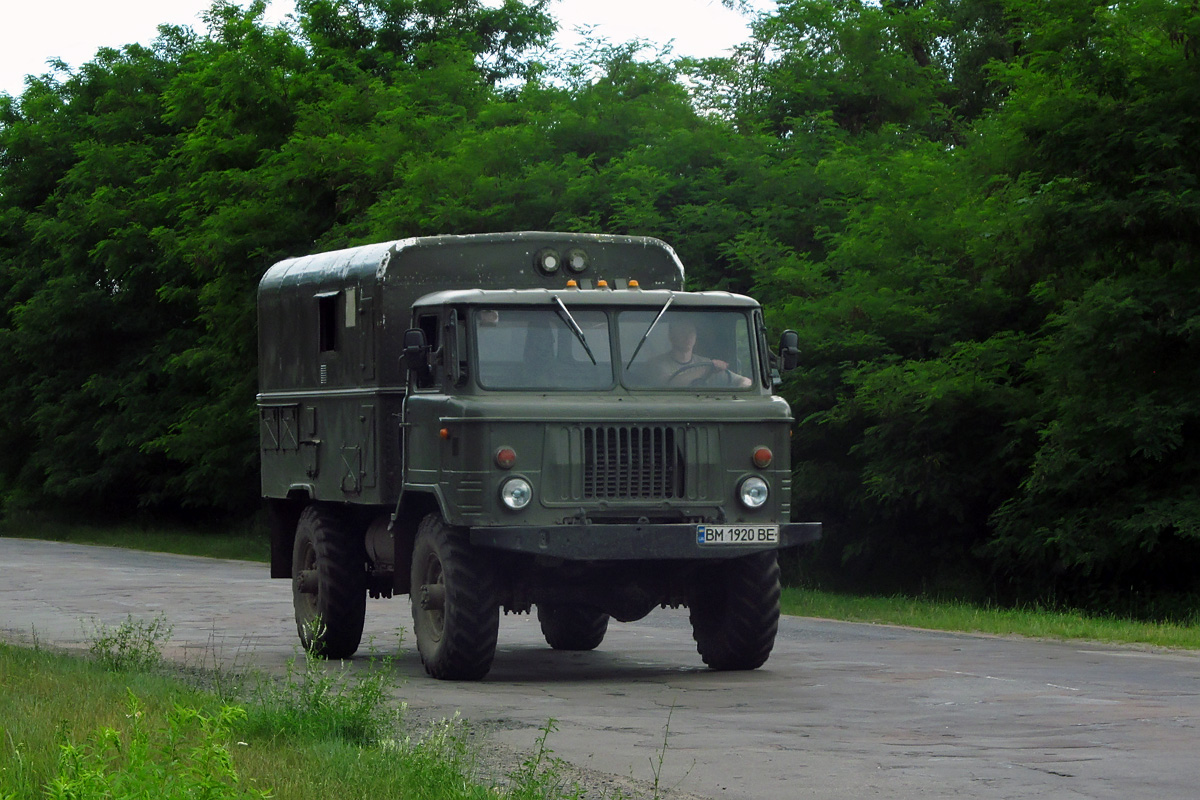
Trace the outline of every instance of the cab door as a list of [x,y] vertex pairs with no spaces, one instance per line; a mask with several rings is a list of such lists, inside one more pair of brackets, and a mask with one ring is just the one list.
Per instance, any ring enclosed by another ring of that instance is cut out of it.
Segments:
[[432,490],[440,484],[449,460],[458,456],[461,449],[461,440],[447,428],[447,435],[443,436],[444,421],[455,390],[466,381],[464,317],[460,308],[417,309],[414,318],[415,325],[425,333],[430,369],[426,372],[410,368],[402,423],[404,488]]

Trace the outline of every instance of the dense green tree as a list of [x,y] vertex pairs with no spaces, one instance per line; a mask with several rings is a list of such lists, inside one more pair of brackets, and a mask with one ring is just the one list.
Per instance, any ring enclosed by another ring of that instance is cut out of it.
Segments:
[[942,569],[992,575],[995,588],[1109,602],[1121,591],[1152,585],[1194,586],[1194,576],[1173,566],[1198,556],[1193,479],[1195,342],[1191,335],[1197,240],[1195,117],[1198,63],[1190,53],[1199,20],[1189,3],[1149,2],[1110,5],[1082,2],[1005,4],[1012,56],[990,61],[986,71],[997,103],[944,147],[929,130],[896,125],[877,136],[855,136],[850,153],[829,158],[850,186],[844,216],[826,238],[827,255],[817,261],[798,252],[794,272],[776,272],[765,284],[794,281],[793,299],[778,306],[781,319],[806,331],[809,361],[787,388],[804,420],[796,437],[801,501],[832,523],[826,556],[866,576],[897,569],[920,581]]
[[508,0],[497,6],[485,5],[479,0],[298,0],[296,6],[303,38],[312,45],[318,68],[327,69],[352,64],[357,69],[388,81],[396,73],[422,64],[436,51],[448,45],[472,54],[481,77],[490,83],[525,75],[532,65],[520,55],[531,48],[543,45],[554,30],[553,22],[546,12],[547,0],[527,2]]
[[1200,246],[1200,122],[1192,110],[1200,106],[1200,16],[1194,3],[1146,0],[1113,6],[1082,2],[1057,2],[1027,15],[1023,30],[1027,55],[1004,70],[1012,89],[1000,122],[1010,138],[1009,180],[1028,186],[1040,280],[1035,291],[1054,303],[1030,368],[1039,384],[1038,447],[1022,488],[997,514],[999,537],[996,548],[1013,568],[1041,585],[1053,578],[1063,587],[1098,592],[1155,582],[1192,583],[1194,571],[1182,566],[1200,555],[1200,507],[1196,496],[1200,418],[1195,399],[1200,390],[1197,250]]
[[189,307],[157,300],[159,292],[179,279],[157,262],[154,232],[171,214],[147,198],[156,188],[155,172],[171,148],[171,128],[161,120],[161,93],[175,70],[159,52],[132,46],[122,51],[102,50],[97,59],[63,82],[49,76],[33,82],[20,105],[7,101],[0,142],[4,155],[2,229],[3,277],[8,323],[0,332],[4,356],[4,437],[10,491],[92,501],[110,497],[118,504],[159,490],[160,459],[142,452],[141,445],[164,425],[153,398],[165,388],[161,370],[169,353],[171,332],[188,323]]
[[730,93],[736,98],[735,113],[742,124],[766,125],[780,135],[804,134],[804,121],[827,114],[850,133],[874,132],[891,123],[931,130],[940,126],[944,111],[938,94],[946,78],[930,58],[931,47],[944,23],[920,3],[871,3],[860,0],[781,0],[775,13],[761,17],[754,25],[753,38],[739,54],[751,74],[738,76],[741,87]]

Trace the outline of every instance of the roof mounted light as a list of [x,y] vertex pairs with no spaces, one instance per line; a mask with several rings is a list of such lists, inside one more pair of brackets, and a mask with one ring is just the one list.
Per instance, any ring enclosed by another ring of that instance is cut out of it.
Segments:
[[566,254],[566,262],[568,269],[575,273],[580,273],[586,270],[590,264],[590,259],[587,254],[582,250],[577,248],[568,251]]
[[545,248],[537,252],[535,259],[535,266],[543,273],[547,275],[551,275],[558,272],[562,263],[562,258],[556,249],[549,248]]

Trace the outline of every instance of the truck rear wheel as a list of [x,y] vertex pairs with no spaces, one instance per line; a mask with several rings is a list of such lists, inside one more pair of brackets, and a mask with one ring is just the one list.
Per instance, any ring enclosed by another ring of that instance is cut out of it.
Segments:
[[780,612],[780,574],[776,553],[772,551],[741,558],[707,567],[693,585],[689,598],[690,618],[698,651],[705,664],[716,670],[752,670],[765,663],[774,645]]
[[329,658],[347,658],[358,649],[363,631],[366,601],[366,558],[362,539],[336,510],[310,504],[302,513],[297,524],[292,563],[294,609],[298,632],[303,646],[311,653]]
[[579,651],[593,650],[601,644],[606,633],[610,616],[590,606],[570,603],[556,604],[537,603],[538,620],[543,634],[548,644],[556,650]]
[[457,680],[480,680],[490,670],[497,646],[499,614],[492,571],[482,554],[470,546],[464,532],[447,525],[438,514],[430,514],[419,525],[414,547],[411,572],[411,596],[415,635],[419,652],[427,673],[436,679]]

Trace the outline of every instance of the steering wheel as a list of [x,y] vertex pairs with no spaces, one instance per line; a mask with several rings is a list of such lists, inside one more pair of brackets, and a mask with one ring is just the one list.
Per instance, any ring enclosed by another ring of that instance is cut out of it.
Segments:
[[[726,385],[731,386],[733,382],[732,375],[728,369],[718,369],[713,361],[705,361],[686,364],[675,371],[667,380],[668,385],[683,386],[711,385],[716,386]],[[723,380],[714,380],[719,375],[723,375]],[[690,372],[696,372],[695,376],[685,375]],[[679,376],[685,376],[682,380]]]

